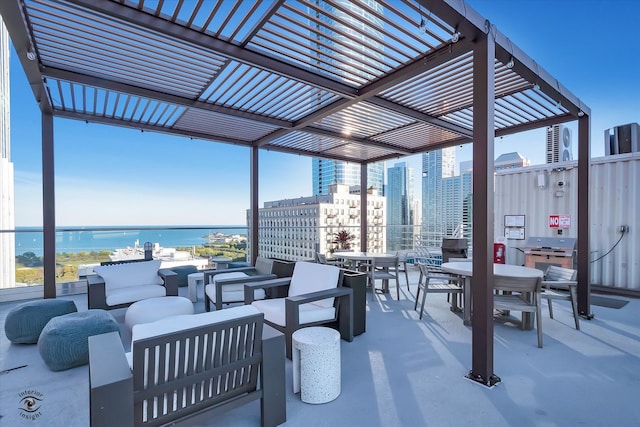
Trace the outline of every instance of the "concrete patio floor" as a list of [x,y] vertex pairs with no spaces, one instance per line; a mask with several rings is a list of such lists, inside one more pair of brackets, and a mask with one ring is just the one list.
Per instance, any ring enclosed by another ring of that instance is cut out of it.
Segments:
[[[537,348],[536,331],[523,331],[509,322],[495,322],[494,368],[502,382],[490,389],[463,378],[471,366],[471,328],[463,325],[460,315],[449,310],[445,295],[428,295],[425,315],[421,321],[413,308],[417,279],[417,269],[410,270],[410,292],[401,277],[401,299],[396,301],[394,288],[390,294],[367,295],[367,332],[350,343],[342,341],[342,392],[336,400],[322,405],[305,404],[292,392],[291,361],[286,361],[287,389],[287,425],[294,426],[573,426],[640,426],[640,405],[637,400],[640,386],[640,300],[614,296],[610,297],[630,302],[620,309],[592,305],[593,321],[581,320],[581,331],[575,330],[569,302],[554,302],[554,319],[549,319],[546,302],[543,307],[544,349]],[[0,426],[88,427],[89,420],[88,365],[60,372],[50,372],[40,357],[36,345],[11,345],[2,332],[0,339]],[[234,426],[258,426],[260,422],[259,403],[254,402],[216,417],[201,417],[183,425]],[[39,394],[41,407],[37,419],[26,419],[22,410],[23,391]],[[0,307],[0,320],[3,332],[5,314],[18,303],[2,303]],[[86,295],[70,296],[81,311],[86,309]],[[122,341],[129,347],[130,333],[122,326]],[[125,309],[111,311],[122,325]],[[201,298],[196,305],[197,313],[205,309]],[[187,288],[180,288],[180,294],[186,296]]]

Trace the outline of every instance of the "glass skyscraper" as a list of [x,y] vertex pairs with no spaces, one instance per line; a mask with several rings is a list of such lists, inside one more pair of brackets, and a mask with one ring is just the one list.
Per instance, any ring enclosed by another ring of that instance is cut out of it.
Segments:
[[[360,165],[358,164],[326,159],[312,158],[312,175],[313,195],[329,194],[329,186],[333,184],[342,184],[352,186],[360,186]],[[384,163],[375,163],[367,165],[367,171],[368,177],[367,184],[367,188],[373,188],[377,190],[379,195],[383,195],[384,169]]]
[[[383,37],[375,28],[385,25],[381,19],[356,3],[348,0],[337,0],[331,3],[327,3],[321,0],[315,0],[315,4],[331,12],[340,19],[326,22],[326,26],[317,25],[317,21],[311,20],[309,25],[318,31],[318,42],[313,48],[318,54],[318,60],[324,64],[328,73],[339,76],[346,82],[352,84],[360,84],[370,77],[369,73],[375,73],[373,64],[363,63],[363,49],[369,54],[378,51],[384,51],[384,45],[378,41]],[[333,184],[343,184],[351,186],[360,186],[360,164],[353,164],[335,160],[314,158],[312,166],[313,195],[329,194],[329,186]],[[368,164],[367,171],[368,175],[367,188],[373,187],[380,195],[384,195],[384,163]],[[371,37],[357,40],[347,36],[351,31],[349,27],[357,27],[371,34]],[[366,5],[380,14],[384,14],[384,9],[374,0],[364,0]],[[323,16],[310,7],[309,13],[317,20],[323,21]],[[342,68],[335,67],[337,63],[342,64]],[[382,61],[382,56],[378,55]]]
[[414,177],[412,168],[407,166],[406,162],[400,162],[388,169],[386,193],[387,201],[387,249],[392,251],[412,248],[413,225],[414,221],[413,206]]
[[442,238],[448,236],[470,237],[470,196],[472,192],[471,169],[465,168],[457,177],[455,173],[455,147],[431,151],[422,155],[422,197],[423,201],[422,216],[422,241],[429,246],[440,247]]

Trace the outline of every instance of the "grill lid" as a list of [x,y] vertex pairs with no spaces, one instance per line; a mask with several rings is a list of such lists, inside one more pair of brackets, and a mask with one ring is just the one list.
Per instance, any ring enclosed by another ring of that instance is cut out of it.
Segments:
[[531,251],[542,252],[560,252],[570,256],[575,248],[576,238],[540,237],[529,237],[524,247],[524,253],[530,253]]

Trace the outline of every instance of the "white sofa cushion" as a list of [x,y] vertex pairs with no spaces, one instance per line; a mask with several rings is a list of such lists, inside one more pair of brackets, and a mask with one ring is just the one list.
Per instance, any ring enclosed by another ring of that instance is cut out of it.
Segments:
[[112,290],[126,287],[142,285],[158,285],[163,283],[162,279],[157,275],[162,260],[150,260],[146,261],[100,266],[94,267],[93,271],[104,279],[107,297]]
[[[239,272],[230,272],[228,273],[223,273],[212,276],[211,283],[205,286],[205,293],[211,301],[216,302],[216,284],[218,280],[233,279],[240,279],[248,277],[245,273]],[[231,284],[223,286],[222,293],[222,303],[239,302],[244,301],[244,283],[238,283],[236,284]],[[264,299],[266,295],[264,289],[258,289],[254,291],[254,300]]]
[[[285,306],[285,298],[277,298],[275,299],[267,299],[259,301],[255,301],[250,304],[265,314],[265,319],[275,324],[286,327]],[[334,319],[335,317],[335,306],[326,307],[318,303],[323,301],[308,303],[299,306],[299,323],[304,324]]]
[[[307,262],[302,262],[298,261],[295,265],[291,282],[289,287],[288,296],[297,296],[328,289],[336,288],[338,284],[340,269],[336,266]],[[332,307],[334,302],[333,298],[326,299],[314,302],[314,304],[322,306],[326,308]]]
[[125,325],[131,330],[133,326],[137,324],[148,323],[163,319],[168,317],[180,315],[194,315],[194,304],[187,298],[179,296],[163,296],[155,298],[148,298],[135,302],[128,307],[125,314]]
[[[250,305],[243,305],[222,310],[191,315],[181,315],[168,317],[154,322],[138,324],[132,327],[132,337],[131,346],[132,352],[135,341],[143,339],[176,332],[201,326],[244,317],[260,314],[260,311]],[[132,368],[132,358],[129,353],[127,358]]]
[[115,306],[121,304],[129,303],[138,301],[149,298],[162,297],[166,296],[166,288],[161,285],[154,284],[152,285],[143,285],[131,286],[113,289],[106,294],[106,304],[109,306]]

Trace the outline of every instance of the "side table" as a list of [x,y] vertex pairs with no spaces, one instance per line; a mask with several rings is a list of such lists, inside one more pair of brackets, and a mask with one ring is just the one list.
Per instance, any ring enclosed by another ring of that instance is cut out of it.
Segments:
[[204,284],[204,273],[200,272],[201,273],[192,273],[187,276],[188,292],[188,297],[191,302],[197,302],[197,288],[199,284]]
[[232,262],[232,259],[227,257],[211,257],[209,258],[209,262],[213,267],[214,269],[219,270],[225,269],[228,268],[228,264]]
[[341,391],[341,369],[340,346],[340,335],[336,330],[326,327],[308,327],[295,331],[292,335],[292,344],[293,352],[292,356],[293,368],[293,393],[301,392],[301,400],[306,403],[318,404],[330,402],[338,397]]

